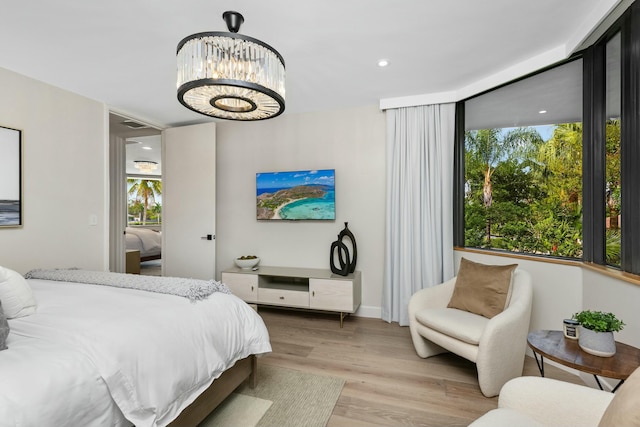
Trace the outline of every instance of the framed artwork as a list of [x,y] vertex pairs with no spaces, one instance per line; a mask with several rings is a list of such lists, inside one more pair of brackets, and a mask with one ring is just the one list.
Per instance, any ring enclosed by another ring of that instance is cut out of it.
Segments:
[[325,170],[309,170],[278,172],[264,172],[256,174],[257,214],[257,220],[335,220],[336,216],[335,209],[335,170],[330,168]]
[[0,126],[0,227],[20,227],[23,225],[22,192],[22,146],[21,141],[22,131]]

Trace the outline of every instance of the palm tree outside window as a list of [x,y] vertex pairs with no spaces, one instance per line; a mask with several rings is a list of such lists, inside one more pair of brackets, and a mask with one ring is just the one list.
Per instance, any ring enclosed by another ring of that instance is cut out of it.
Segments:
[[128,191],[128,225],[147,225],[151,224],[156,225],[161,224],[162,198],[162,180],[156,179],[127,178]]

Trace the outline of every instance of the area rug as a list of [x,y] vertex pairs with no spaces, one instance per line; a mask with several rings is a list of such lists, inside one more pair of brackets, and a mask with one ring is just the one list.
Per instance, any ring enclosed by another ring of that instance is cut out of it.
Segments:
[[332,377],[316,375],[288,369],[258,364],[258,384],[254,390],[244,384],[217,408],[199,427],[229,426],[238,427],[280,427],[284,426],[321,427],[326,426],[344,385],[344,380]]

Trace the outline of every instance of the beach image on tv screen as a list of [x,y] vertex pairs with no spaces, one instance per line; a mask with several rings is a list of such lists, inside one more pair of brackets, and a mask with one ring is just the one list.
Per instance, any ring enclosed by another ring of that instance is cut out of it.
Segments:
[[335,220],[335,170],[316,170],[256,173],[257,209],[257,219],[262,220]]

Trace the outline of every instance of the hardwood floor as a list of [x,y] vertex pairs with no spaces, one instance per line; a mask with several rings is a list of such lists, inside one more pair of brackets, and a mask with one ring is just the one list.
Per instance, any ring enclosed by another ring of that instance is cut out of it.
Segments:
[[[379,319],[350,317],[345,320],[344,327],[340,329],[337,315],[266,308],[261,306],[259,310],[270,333],[273,353],[260,359],[258,363],[343,378],[346,383],[327,426],[466,426],[481,415],[497,406],[497,398],[484,398],[477,384],[477,372],[474,364],[453,354],[445,354],[426,359],[419,358],[413,348],[408,327],[401,327],[396,323],[387,323]],[[545,365],[545,376],[577,383],[582,383],[579,378],[552,366]],[[535,360],[527,356],[524,375],[539,375]]]

